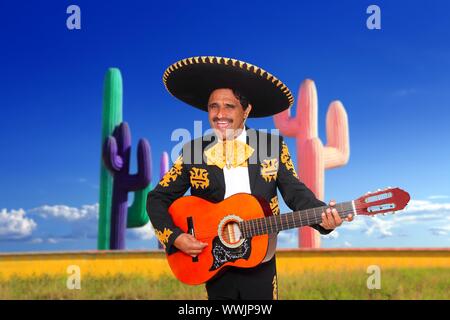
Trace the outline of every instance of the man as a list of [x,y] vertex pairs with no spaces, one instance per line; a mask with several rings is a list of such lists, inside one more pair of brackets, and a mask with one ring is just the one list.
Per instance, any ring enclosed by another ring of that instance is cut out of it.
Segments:
[[[279,80],[261,68],[238,60],[218,57],[197,57],[182,60],[170,66],[166,71],[163,78],[165,86],[172,95],[197,108],[207,111],[209,121],[214,133],[192,141],[183,146],[182,154],[175,162],[173,166],[147,198],[147,210],[157,236],[169,255],[178,250],[194,257],[207,249],[207,244],[180,230],[173,222],[168,213],[169,206],[190,188],[191,195],[198,196],[213,202],[218,202],[237,193],[248,193],[259,197],[267,201],[274,215],[279,214],[277,193],[278,189],[287,205],[294,211],[327,205],[316,197],[298,178],[286,145],[281,136],[269,134],[246,127],[245,122],[248,117],[259,117],[270,116],[289,108],[293,102],[293,97],[288,88]],[[250,269],[229,268],[219,276],[207,282],[206,287],[209,299],[278,299],[278,289],[276,271],[276,259],[274,255],[270,260]],[[329,233],[343,222],[335,208],[323,212],[321,223],[312,226],[322,234]],[[345,220],[350,221],[353,217],[349,215]],[[330,202],[330,207],[334,206],[335,202]]]

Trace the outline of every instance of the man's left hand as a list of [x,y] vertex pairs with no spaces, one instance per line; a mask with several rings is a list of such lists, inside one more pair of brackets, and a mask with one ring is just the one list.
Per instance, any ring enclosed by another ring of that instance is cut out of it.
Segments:
[[348,221],[348,222],[353,220],[353,215],[351,214],[348,215],[347,218],[343,219],[339,216],[338,211],[334,208],[335,204],[336,204],[334,200],[329,201],[329,206],[332,208],[327,208],[326,211],[322,213],[322,223],[320,223],[320,227],[321,226],[325,229],[329,230],[334,229],[339,226],[344,222],[342,221]]

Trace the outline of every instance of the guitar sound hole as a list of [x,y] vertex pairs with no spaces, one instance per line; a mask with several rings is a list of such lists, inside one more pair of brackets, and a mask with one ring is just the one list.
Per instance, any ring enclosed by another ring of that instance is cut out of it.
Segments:
[[230,245],[234,245],[240,242],[242,238],[242,234],[237,221],[231,220],[233,221],[226,222],[223,226],[221,230],[221,238],[225,243],[226,244]]

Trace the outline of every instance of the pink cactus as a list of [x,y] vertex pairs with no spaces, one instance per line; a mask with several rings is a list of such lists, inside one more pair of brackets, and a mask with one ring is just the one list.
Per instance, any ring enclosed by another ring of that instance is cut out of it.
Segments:
[[[297,154],[297,170],[300,180],[314,192],[317,198],[324,200],[324,176],[325,170],[345,165],[348,161],[350,152],[348,126],[347,115],[345,109],[340,101],[333,101],[329,107],[326,118],[326,127],[327,143],[324,147],[318,136],[318,122],[317,118],[318,106],[317,91],[314,82],[307,78],[300,86],[296,117],[290,117],[290,110],[287,110],[274,116],[275,125],[280,131],[282,135],[296,138]],[[317,231],[309,227],[300,228],[299,247],[306,248],[316,248],[320,247],[320,237]]]

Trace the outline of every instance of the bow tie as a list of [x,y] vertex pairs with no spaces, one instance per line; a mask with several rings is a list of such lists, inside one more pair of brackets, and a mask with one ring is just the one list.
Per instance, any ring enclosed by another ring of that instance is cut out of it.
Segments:
[[245,167],[248,165],[247,160],[253,153],[254,149],[247,144],[238,140],[234,139],[235,140],[228,141],[218,142],[210,148],[204,151],[207,158],[207,165],[215,165],[222,169],[226,166],[229,170],[231,167],[235,168],[241,166]]

